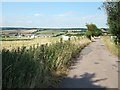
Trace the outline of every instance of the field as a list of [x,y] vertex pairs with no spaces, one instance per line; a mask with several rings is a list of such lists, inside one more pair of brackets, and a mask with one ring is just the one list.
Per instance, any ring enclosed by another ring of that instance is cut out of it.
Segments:
[[2,41],[2,48],[5,48],[10,49],[19,47],[24,46],[28,46],[40,44],[51,43],[55,42],[60,40],[60,37],[47,37],[45,38],[41,38],[29,39],[31,40],[27,39],[29,40],[23,40],[25,39],[18,41]]
[[[19,88],[17,87],[29,88],[50,87],[56,87],[58,84],[61,78],[65,75],[67,70],[71,64],[72,62],[72,58],[75,58],[81,50],[83,48],[90,43],[90,39],[89,41],[86,37],[71,37],[70,41],[64,41],[61,36],[56,36],[58,37],[40,37],[24,40],[26,39],[21,40],[17,40],[13,38],[13,41],[9,41],[10,38],[8,38],[8,41],[2,41],[2,49],[1,47],[2,54],[2,58],[3,66],[2,64],[3,78],[3,88]],[[44,34],[53,34],[53,32],[54,31],[42,31],[39,33]],[[54,32],[55,34],[59,34],[62,32]]]
[[[19,30],[21,31],[17,30],[3,30],[2,33],[10,35],[8,34],[11,33],[17,33],[22,32],[20,33],[27,35],[25,34],[32,33],[33,33],[39,36],[40,37],[35,38],[31,38],[26,36],[22,37],[13,36],[2,38],[0,38],[1,41],[2,39],[2,48],[0,49],[5,48],[10,49],[19,47],[23,46],[27,46],[40,44],[51,43],[55,42],[60,41],[61,37],[62,39],[61,35],[63,35],[66,33],[61,30],[45,30],[41,31],[33,30]],[[70,32],[72,33],[68,33],[68,37],[70,35],[77,35],[76,33]]]
[[[10,49],[19,47],[24,46],[28,46],[32,45],[49,43],[57,41],[59,41],[60,37],[48,37],[48,35],[52,35],[53,33],[58,34],[62,32],[58,31],[54,30],[55,31],[51,30],[50,31],[48,30],[35,32],[38,30],[3,30],[2,33],[8,35],[9,37],[0,38],[1,41],[2,39],[2,48],[0,49],[5,48]],[[31,38],[27,36],[29,33],[31,36],[33,32],[34,33],[38,35],[40,35],[40,37],[35,38]],[[22,37],[13,36],[14,34],[18,33],[26,35],[26,36]],[[13,35],[11,35],[12,33]],[[43,36],[45,37],[42,37]]]
[[35,33],[38,34],[54,34],[65,33],[59,30],[42,30],[44,31],[39,31]]
[[13,33],[23,33],[21,34],[32,33],[36,31],[37,30],[2,30],[2,33],[6,34]]

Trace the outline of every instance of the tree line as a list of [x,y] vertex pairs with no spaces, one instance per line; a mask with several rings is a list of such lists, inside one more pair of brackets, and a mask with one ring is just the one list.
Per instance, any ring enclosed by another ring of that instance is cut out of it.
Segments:
[[115,40],[113,41],[117,44],[120,44],[120,1],[115,0],[117,1],[114,0],[114,3],[113,0],[112,0],[108,2],[103,2],[102,8],[105,9],[107,16],[107,23],[109,27],[109,33],[110,31],[111,35],[116,36]]

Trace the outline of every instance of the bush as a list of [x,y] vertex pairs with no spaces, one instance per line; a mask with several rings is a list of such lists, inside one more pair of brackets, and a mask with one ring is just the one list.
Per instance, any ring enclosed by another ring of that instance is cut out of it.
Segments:
[[91,40],[92,32],[91,31],[87,31],[85,34],[87,38]]

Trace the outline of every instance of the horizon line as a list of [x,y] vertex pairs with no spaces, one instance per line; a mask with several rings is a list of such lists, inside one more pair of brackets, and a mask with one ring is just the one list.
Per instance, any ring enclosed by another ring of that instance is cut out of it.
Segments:
[[[86,27],[28,27],[16,26],[0,26],[0,28],[59,28],[57,29],[62,28],[88,28]],[[100,28],[110,28],[108,27],[97,27]]]

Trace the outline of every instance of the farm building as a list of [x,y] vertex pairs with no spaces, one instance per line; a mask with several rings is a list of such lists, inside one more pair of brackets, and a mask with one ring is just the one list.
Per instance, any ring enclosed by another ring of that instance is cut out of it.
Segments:
[[83,30],[66,30],[69,32],[81,32]]
[[101,28],[101,30],[103,34],[103,35],[107,35],[108,33],[107,29],[103,28]]
[[67,41],[65,40],[70,40],[70,37],[68,36],[63,36],[65,35],[62,36],[63,40]]

